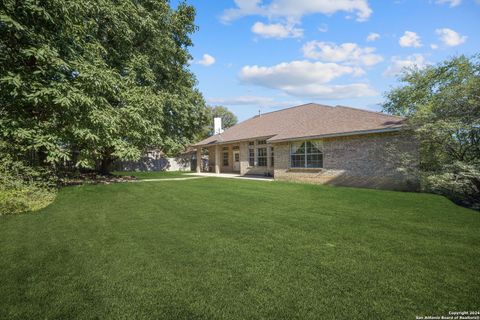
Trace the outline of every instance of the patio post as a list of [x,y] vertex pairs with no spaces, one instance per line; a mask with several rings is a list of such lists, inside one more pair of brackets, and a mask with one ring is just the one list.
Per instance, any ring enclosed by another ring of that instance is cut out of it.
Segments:
[[197,161],[196,162],[196,171],[197,173],[201,173],[202,155],[202,149],[201,147],[197,147],[196,153],[196,157]]
[[215,173],[218,174],[220,173],[220,155],[221,155],[220,151],[220,147],[219,145],[215,145]]

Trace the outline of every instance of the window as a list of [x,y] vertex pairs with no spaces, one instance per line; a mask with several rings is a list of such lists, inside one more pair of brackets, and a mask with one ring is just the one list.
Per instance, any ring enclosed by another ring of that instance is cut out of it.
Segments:
[[254,150],[255,149],[251,148],[249,150],[249,166],[253,167],[255,164],[255,157]]
[[291,160],[290,166],[293,168],[323,168],[323,160],[322,145],[320,141],[304,141],[306,142],[293,143],[291,146],[290,156]]
[[271,163],[270,162],[271,167],[274,167],[274,148],[272,147],[270,147],[270,151]]
[[249,141],[248,143],[249,147],[253,147],[254,145],[254,141]]
[[237,152],[238,153],[234,153],[234,160],[235,162],[239,162],[239,153]]
[[265,148],[258,148],[257,151],[257,165],[260,166],[267,166],[267,149]]
[[223,154],[223,164],[224,166],[228,166],[229,165],[228,152],[229,151],[224,151]]
[[239,146],[233,146],[232,149],[235,150],[239,150]]
[[257,145],[265,145],[266,144],[266,140],[257,140]]

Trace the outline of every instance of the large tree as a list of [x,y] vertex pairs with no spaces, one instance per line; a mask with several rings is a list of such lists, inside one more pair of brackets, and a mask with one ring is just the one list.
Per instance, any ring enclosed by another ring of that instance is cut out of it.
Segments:
[[480,54],[472,57],[458,56],[438,64],[421,69],[415,68],[407,70],[399,78],[403,85],[388,92],[383,107],[386,112],[407,117],[409,126],[414,132],[420,144],[420,173],[423,177],[424,186],[428,189],[448,195],[455,199],[476,206],[480,206]]
[[181,2],[174,11],[167,0],[129,0],[125,1],[107,0],[85,1],[51,0],[3,0],[0,5],[0,136],[15,153],[35,152],[41,163],[54,164],[66,160],[74,160],[78,166],[92,166],[101,161],[103,171],[108,171],[109,164],[114,158],[137,159],[146,147],[160,146],[168,152],[177,150],[194,138],[207,122],[206,110],[202,96],[195,87],[197,82],[188,68],[188,62],[191,58],[188,49],[192,44],[190,36],[196,29],[194,23],[195,9]]

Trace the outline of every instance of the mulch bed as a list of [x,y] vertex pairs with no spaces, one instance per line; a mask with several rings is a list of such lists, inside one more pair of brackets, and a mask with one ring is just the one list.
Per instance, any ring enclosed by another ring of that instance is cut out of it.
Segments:
[[137,180],[137,177],[133,176],[125,176],[107,175],[103,175],[96,173],[82,173],[77,175],[63,178],[60,181],[61,186],[70,186],[88,184],[107,184],[120,183],[132,181]]

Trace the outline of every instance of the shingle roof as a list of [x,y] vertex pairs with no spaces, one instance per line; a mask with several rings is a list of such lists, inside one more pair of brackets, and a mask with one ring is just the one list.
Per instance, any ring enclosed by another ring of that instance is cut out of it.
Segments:
[[383,131],[398,130],[404,125],[404,118],[388,115],[382,113],[341,106],[329,106],[310,103],[277,111],[262,114],[241,122],[219,134],[210,137],[194,145],[199,146],[262,138],[268,138],[269,143],[310,137],[335,136]]

